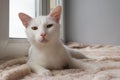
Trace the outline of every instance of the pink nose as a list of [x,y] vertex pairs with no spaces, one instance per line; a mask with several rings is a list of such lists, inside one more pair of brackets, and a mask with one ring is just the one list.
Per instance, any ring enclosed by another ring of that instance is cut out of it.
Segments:
[[41,33],[41,36],[44,37],[46,36],[46,33]]

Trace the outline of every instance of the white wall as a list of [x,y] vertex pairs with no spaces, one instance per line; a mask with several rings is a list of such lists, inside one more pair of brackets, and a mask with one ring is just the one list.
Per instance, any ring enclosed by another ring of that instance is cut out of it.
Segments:
[[66,9],[65,7],[66,13],[66,41],[75,41],[83,43],[96,44],[120,44],[120,0],[67,0],[65,1]]

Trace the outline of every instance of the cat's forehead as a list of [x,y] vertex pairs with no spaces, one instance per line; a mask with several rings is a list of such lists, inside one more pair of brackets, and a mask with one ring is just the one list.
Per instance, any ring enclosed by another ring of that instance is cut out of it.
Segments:
[[38,17],[33,19],[33,23],[40,24],[44,24],[55,23],[55,22],[51,17],[47,16],[40,16]]
[[47,22],[48,21],[46,16],[40,16],[34,19],[37,23],[37,21],[42,23],[43,22]]

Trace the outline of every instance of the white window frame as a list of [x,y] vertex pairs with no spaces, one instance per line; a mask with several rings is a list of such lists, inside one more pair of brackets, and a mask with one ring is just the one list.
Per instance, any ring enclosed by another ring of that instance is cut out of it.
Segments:
[[[0,57],[1,58],[3,58],[8,56],[9,58],[10,56],[13,57],[13,56],[16,57],[25,55],[29,54],[27,53],[29,46],[29,44],[26,38],[17,38],[19,39],[15,38],[9,38],[9,0],[2,0],[0,1],[2,5],[0,5],[0,14],[2,14],[2,16],[0,16],[0,28],[1,28],[0,33],[1,33],[0,36],[5,36],[1,38],[0,41],[0,55],[3,55],[1,56]],[[36,6],[37,4],[36,9],[36,14],[35,14],[36,16],[43,15],[47,15],[49,13],[50,9],[50,0],[36,0]],[[64,42],[65,37],[64,39],[64,18],[63,20],[64,15],[64,13],[61,17],[62,20],[61,21],[62,26],[61,29],[61,33],[62,33],[61,37]],[[60,0],[62,1],[62,4],[60,4],[64,7],[64,0]],[[64,12],[64,8],[63,9],[63,14]],[[1,32],[2,31],[2,34]]]

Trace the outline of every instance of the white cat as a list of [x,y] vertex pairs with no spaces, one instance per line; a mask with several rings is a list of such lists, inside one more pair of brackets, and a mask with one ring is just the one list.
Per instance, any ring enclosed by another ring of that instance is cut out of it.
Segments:
[[[23,13],[19,13],[19,17],[21,20],[26,29],[26,33],[28,38],[29,43],[30,41],[31,46],[29,50],[29,58],[28,62],[27,62],[29,66],[30,66],[33,71],[41,75],[51,75],[50,69],[62,69],[66,67],[73,68],[82,68],[82,64],[78,63],[78,61],[74,58],[86,58],[85,56],[74,50],[69,48],[62,43],[60,39],[60,26],[59,22],[61,14],[62,8],[61,10],[61,6],[57,6],[49,15],[45,16],[40,16],[34,19],[27,15]],[[89,67],[88,65],[87,67]]]

